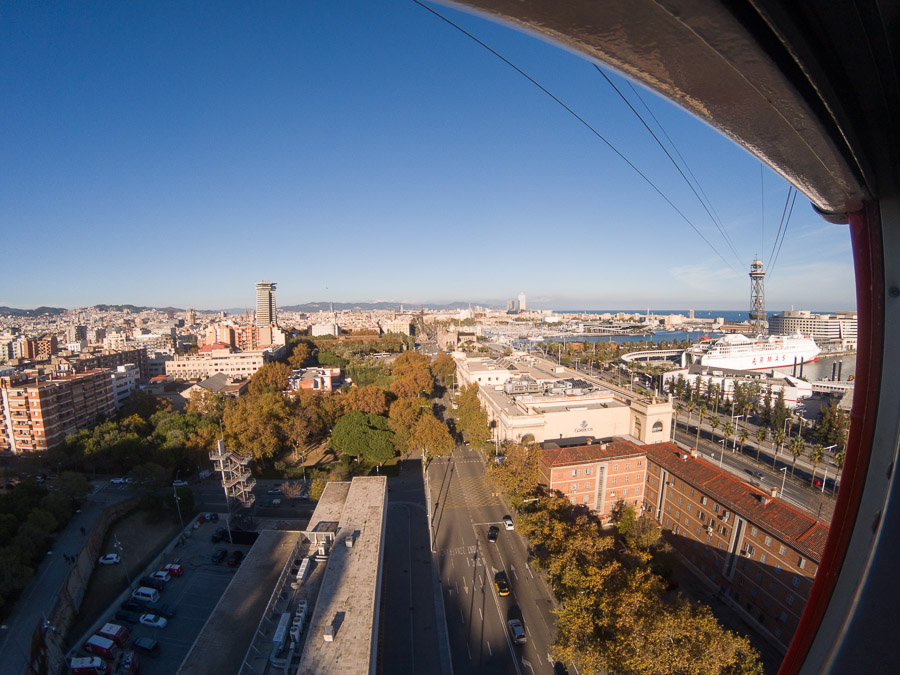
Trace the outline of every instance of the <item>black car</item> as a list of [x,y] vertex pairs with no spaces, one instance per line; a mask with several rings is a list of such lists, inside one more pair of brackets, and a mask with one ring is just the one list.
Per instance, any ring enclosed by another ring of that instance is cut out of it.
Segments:
[[495,586],[499,596],[506,596],[510,595],[510,587],[505,571],[500,571],[495,574],[494,580]]
[[116,611],[115,617],[117,620],[133,624],[138,624],[140,620],[140,614],[130,611],[122,610]]
[[223,548],[219,548],[212,554],[211,559],[211,563],[216,564],[220,563],[227,557],[228,553],[227,549]]
[[489,542],[496,542],[498,538],[499,532],[499,527],[494,525],[489,527],[487,538]]
[[149,612],[167,618],[171,618],[175,616],[175,610],[171,606],[159,602],[155,603],[147,603],[144,608],[144,612]]
[[160,647],[158,642],[148,637],[142,637],[135,640],[133,644],[134,649],[154,657],[159,653]]
[[234,550],[228,560],[227,563],[229,567],[234,567],[238,566],[241,562],[244,556],[243,552],[239,550]]
[[127,600],[120,605],[120,609],[128,611],[143,612],[145,605],[145,603],[138,600],[132,598]]
[[165,582],[159,579],[154,578],[149,576],[145,576],[140,579],[139,585],[152,588],[161,591],[165,589]]
[[228,531],[224,528],[218,528],[212,536],[211,539],[212,542],[215,543],[222,541],[228,538]]

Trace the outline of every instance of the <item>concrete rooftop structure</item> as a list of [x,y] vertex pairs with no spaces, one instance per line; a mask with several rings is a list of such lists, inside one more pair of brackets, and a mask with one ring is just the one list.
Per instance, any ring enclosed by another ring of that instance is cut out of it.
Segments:
[[[375,672],[383,551],[387,489],[386,477],[355,477],[351,483],[329,483],[304,535],[323,539],[334,537],[312,618],[306,631],[298,675],[361,674]],[[340,515],[336,531],[332,527],[336,514]]]

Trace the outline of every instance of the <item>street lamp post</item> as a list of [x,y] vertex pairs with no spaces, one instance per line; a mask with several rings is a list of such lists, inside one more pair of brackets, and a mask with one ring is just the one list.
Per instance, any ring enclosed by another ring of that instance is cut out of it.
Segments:
[[179,469],[176,473],[175,481],[173,481],[173,495],[176,506],[178,513],[182,534],[184,530],[184,526],[182,514],[180,508],[180,499],[177,494],[177,488],[174,483],[177,482],[179,471]]
[[[744,417],[744,415],[742,414],[735,417],[733,414],[733,409],[732,411],[732,426],[734,427],[736,421]],[[732,451],[734,454],[736,447],[736,442],[737,440],[736,435],[733,439],[733,444]],[[737,430],[736,427],[735,430]]]
[[114,542],[113,547],[118,551],[120,559],[122,563],[126,578],[130,589],[132,588],[132,584],[128,573],[127,566],[123,556],[124,550],[116,535],[114,533]]
[[781,488],[779,495],[779,497],[782,497],[787,473],[788,466],[787,468],[786,466],[779,470],[783,472],[783,480]]
[[718,442],[722,444],[722,448],[720,454],[720,460],[719,464],[721,470],[723,463],[723,459],[725,444],[727,443],[727,439],[724,438],[719,441]]

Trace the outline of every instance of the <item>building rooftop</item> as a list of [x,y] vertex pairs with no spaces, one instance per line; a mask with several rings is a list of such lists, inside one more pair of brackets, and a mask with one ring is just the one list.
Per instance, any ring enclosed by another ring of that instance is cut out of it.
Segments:
[[821,561],[829,529],[827,524],[818,520],[791,506],[787,503],[719,469],[698,457],[691,456],[670,443],[659,443],[641,447],[649,458],[682,480],[701,490],[711,498],[744,517],[759,527],[777,536],[815,562]]
[[579,446],[558,448],[543,448],[542,461],[547,467],[557,467],[589,462],[603,461],[645,454],[644,447],[636,445],[628,441],[620,440],[615,440],[608,443],[593,443]]
[[[383,533],[385,524],[386,477],[355,477],[346,489],[333,547],[330,552],[313,614],[307,631],[297,675],[321,675],[372,672],[374,665],[374,652],[377,645],[378,623],[378,600],[380,593]],[[338,498],[335,491],[322,506],[325,511],[320,515],[318,506],[311,522],[309,531],[321,531],[322,526],[333,524]],[[327,641],[326,636],[330,631],[332,640]]]

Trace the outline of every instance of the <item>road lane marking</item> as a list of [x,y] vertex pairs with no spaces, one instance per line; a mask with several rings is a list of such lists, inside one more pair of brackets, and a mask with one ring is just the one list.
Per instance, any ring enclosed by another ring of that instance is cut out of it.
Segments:
[[465,625],[465,621],[462,609],[461,607],[459,611],[460,611],[461,623]]
[[493,656],[490,643],[489,640],[486,644],[489,652],[489,654],[491,657]]
[[482,623],[484,619],[483,611],[482,608],[479,607],[479,611],[481,619]]

